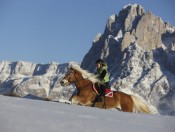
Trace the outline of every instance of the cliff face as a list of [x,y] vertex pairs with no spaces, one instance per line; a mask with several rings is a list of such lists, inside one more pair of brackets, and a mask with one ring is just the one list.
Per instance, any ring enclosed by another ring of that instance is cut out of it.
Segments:
[[75,89],[72,87],[65,88],[61,87],[59,82],[60,80],[66,72],[68,64],[70,63],[61,64],[55,63],[54,62],[49,64],[36,64],[29,62],[22,62],[24,61],[17,62],[12,62],[4,61],[0,62],[0,94],[17,96],[22,97],[38,99],[47,99],[55,101],[57,101],[61,99],[69,99]]
[[91,48],[84,58],[81,64],[82,68],[86,69],[92,72],[96,71],[95,70],[95,61],[100,58],[104,60],[108,63],[109,67],[109,71],[111,76],[111,86],[116,89],[126,91],[130,90],[140,95],[146,99],[151,103],[155,105],[163,112],[163,109],[169,109],[169,113],[175,114],[174,108],[175,96],[174,97],[175,89],[175,28],[168,23],[163,22],[161,18],[156,16],[150,12],[145,12],[141,5],[133,4],[135,5],[129,5],[125,7],[120,11],[118,15],[114,15],[110,16],[108,20],[103,34],[98,34],[94,40]]

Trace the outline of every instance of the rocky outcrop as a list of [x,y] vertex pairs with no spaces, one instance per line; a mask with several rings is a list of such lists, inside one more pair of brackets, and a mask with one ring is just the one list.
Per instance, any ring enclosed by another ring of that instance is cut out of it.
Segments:
[[[145,12],[142,6],[135,4],[133,5],[129,5],[125,7],[120,11],[118,15],[114,15],[110,16],[108,20],[103,34],[101,34],[95,42],[94,40],[91,48],[84,58],[81,64],[82,68],[86,69],[92,72],[96,71],[94,61],[100,58],[103,59],[107,62],[109,66],[109,70],[111,77],[111,86],[116,89],[125,91],[130,90],[140,95],[147,100],[152,104],[158,107],[160,112],[162,112],[166,109],[170,109],[169,114],[175,114],[174,106],[175,85],[174,81],[175,79],[175,54],[174,50],[175,36],[175,28],[168,23],[164,23],[162,19],[156,16],[150,12]],[[165,100],[171,102],[172,106],[168,105]]]
[[50,100],[57,101],[61,99],[65,99],[68,100],[75,89],[72,87],[65,88],[61,87],[60,83],[59,82],[65,73],[69,64],[69,63],[64,64],[60,64],[53,62],[49,64],[36,64],[29,62],[22,62],[24,61],[14,62],[13,62],[4,61],[0,62],[0,94],[9,95],[28,98],[41,99],[45,99]]

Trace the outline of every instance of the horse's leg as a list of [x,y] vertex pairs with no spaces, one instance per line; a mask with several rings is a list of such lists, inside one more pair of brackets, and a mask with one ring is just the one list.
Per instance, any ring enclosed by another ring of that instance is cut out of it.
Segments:
[[106,109],[106,104],[103,102],[94,102],[94,107]]
[[99,101],[95,101],[93,106],[96,107],[104,109],[108,109],[115,108],[115,102],[113,98],[109,97],[104,97],[104,101],[103,102]]
[[78,104],[76,105],[80,104],[79,99],[79,97],[75,95],[75,96],[72,97],[71,102],[73,104]]
[[132,100],[131,96],[130,96],[126,94],[124,94],[120,95],[124,97],[121,97],[120,103],[121,107],[121,110],[125,112],[133,112],[134,104],[133,100]]
[[82,105],[87,106],[91,106],[92,105],[91,101],[89,101],[85,98],[83,96],[79,96],[75,95],[76,96],[73,96],[71,100],[72,104]]
[[122,92],[117,91],[115,92],[114,93],[114,97],[113,98],[115,101],[115,107],[116,109],[120,109],[121,111],[128,112],[133,112],[134,104],[134,103],[130,95],[128,95]]

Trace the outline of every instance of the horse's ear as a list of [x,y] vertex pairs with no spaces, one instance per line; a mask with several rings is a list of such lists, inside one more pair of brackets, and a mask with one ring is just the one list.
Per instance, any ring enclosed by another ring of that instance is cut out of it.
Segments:
[[70,65],[66,68],[68,69],[72,69],[72,66]]
[[73,67],[69,66],[71,67],[68,67],[68,69],[69,71],[74,70]]

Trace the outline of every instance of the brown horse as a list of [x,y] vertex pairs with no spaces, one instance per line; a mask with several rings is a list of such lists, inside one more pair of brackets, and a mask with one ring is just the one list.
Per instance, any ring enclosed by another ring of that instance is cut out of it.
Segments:
[[96,101],[97,94],[94,90],[93,87],[94,83],[96,83],[99,81],[97,77],[95,75],[84,70],[78,65],[76,65],[74,64],[68,68],[68,72],[65,76],[60,82],[62,86],[66,86],[72,84],[72,83],[76,86],[77,90],[78,91],[76,95],[73,95],[73,97],[71,99],[72,104],[75,104],[87,106],[92,106],[100,108],[108,109],[115,108],[125,112],[135,112],[150,113],[149,107],[139,98],[136,96],[127,94],[122,92],[116,91],[113,92],[113,97],[105,97],[103,102],[99,101]]

